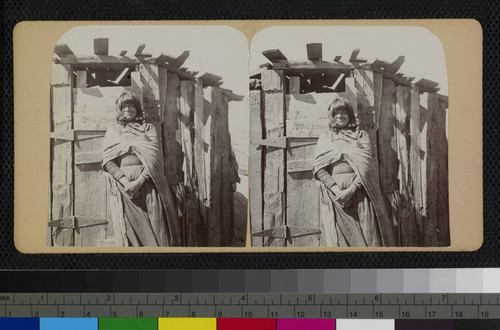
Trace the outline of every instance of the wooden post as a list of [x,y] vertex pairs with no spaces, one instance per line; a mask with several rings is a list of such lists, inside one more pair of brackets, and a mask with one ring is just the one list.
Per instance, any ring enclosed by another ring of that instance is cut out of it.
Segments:
[[436,94],[428,93],[421,94],[420,103],[423,107],[421,115],[422,128],[421,135],[421,145],[424,155],[421,167],[422,171],[423,212],[423,233],[425,246],[437,246],[438,239],[437,234],[437,164],[435,145],[436,122],[436,112],[439,106],[439,99]]
[[[250,129],[249,134],[250,144],[249,155],[250,203],[250,214],[251,226],[250,224],[251,233],[258,232],[263,230],[263,170],[262,164],[263,154],[261,147],[255,141],[263,139],[263,125],[262,121],[263,113],[262,94],[261,90],[252,90],[250,93]],[[263,239],[260,237],[252,237],[252,246],[263,247]]]
[[[264,184],[263,195],[264,199],[263,230],[282,226],[286,224],[285,213],[285,176],[286,172],[285,163],[285,153],[284,149],[272,147],[266,147],[264,152],[265,158]],[[284,89],[284,75],[283,70],[263,70],[261,78],[264,95],[264,116],[265,138],[269,139],[277,137],[283,137],[285,133]],[[286,242],[282,239],[276,240],[269,239],[266,245],[273,246],[285,246]]]
[[[143,108],[146,121],[155,125],[156,126],[161,123],[160,108],[160,87],[159,70],[156,64],[139,63],[139,69],[141,77],[141,82],[143,90]],[[157,129],[160,127],[158,125]]]
[[220,139],[221,122],[220,117],[221,113],[222,95],[221,89],[214,87],[208,87],[204,89],[204,97],[205,101],[204,108],[207,117],[205,128],[205,139],[208,144],[208,148],[205,159],[206,172],[207,192],[207,203],[209,208],[207,211],[207,224],[208,246],[220,246],[222,241],[221,238],[221,200],[222,178],[222,163],[221,153],[222,147]]
[[425,109],[421,109],[419,89],[418,85],[412,85],[411,98],[410,134],[411,139],[410,156],[411,187],[412,185],[411,193],[413,206],[415,210],[415,219],[417,227],[418,227],[420,236],[422,236],[423,196],[422,193],[422,172],[421,168],[423,155],[423,151],[421,147],[421,129],[422,131],[421,114]]
[[205,164],[206,154],[208,150],[208,143],[205,136],[205,123],[207,119],[205,114],[203,92],[203,82],[200,78],[195,81],[194,102],[194,156],[196,179],[196,185],[198,193],[200,211],[202,218],[202,222],[206,222],[206,210],[208,206],[207,203],[206,168]]
[[181,135],[179,122],[180,120],[180,106],[179,102],[180,94],[179,84],[180,84],[178,75],[169,73],[167,75],[166,103],[163,126],[163,149],[165,157],[165,171],[168,181],[171,186],[175,186],[184,181],[183,180],[182,167],[183,160],[181,142]]
[[411,186],[410,171],[410,126],[411,104],[411,87],[399,86],[396,89],[396,137],[399,166],[398,174],[400,198],[398,208],[399,216],[400,242],[402,246],[418,246],[418,230],[415,221],[415,214],[410,195]]
[[300,76],[291,76],[290,79],[289,94],[300,94]]
[[448,173],[448,141],[446,135],[446,127],[447,123],[446,119],[448,106],[446,102],[439,101],[439,107],[436,113],[436,124],[435,129],[437,137],[436,142],[437,150],[436,155],[436,159],[438,163],[437,174],[437,212],[438,246],[450,246],[449,211],[449,196]]
[[[74,194],[73,179],[73,146],[71,141],[57,139],[52,141],[53,151],[52,176],[52,211],[51,220],[57,220],[73,216],[74,212],[73,198]],[[52,103],[53,132],[64,132],[73,129],[72,106],[72,85],[73,73],[70,65],[53,64],[51,79]],[[70,246],[74,245],[74,229],[57,228],[52,230],[53,244],[57,246]]]
[[221,161],[221,179],[222,183],[221,188],[221,213],[220,217],[221,225],[221,246],[230,246],[234,235],[234,219],[232,207],[234,207],[232,190],[231,189],[231,169],[230,162],[231,142],[229,130],[228,113],[228,104],[229,102],[227,96],[222,96],[219,119],[220,124],[219,137],[220,148],[219,150]]
[[181,117],[180,124],[180,128],[182,144],[182,151],[184,155],[184,159],[183,166],[185,193],[183,213],[185,221],[186,243],[187,246],[198,246],[202,245],[200,240],[201,222],[199,210],[200,208],[196,192],[195,177],[194,173],[195,169],[195,163],[193,151],[194,147],[193,140],[194,130],[195,90],[195,81],[180,81],[180,113]]
[[86,88],[87,86],[87,71],[85,70],[79,70],[81,71],[77,71],[77,76],[76,87],[79,88]]

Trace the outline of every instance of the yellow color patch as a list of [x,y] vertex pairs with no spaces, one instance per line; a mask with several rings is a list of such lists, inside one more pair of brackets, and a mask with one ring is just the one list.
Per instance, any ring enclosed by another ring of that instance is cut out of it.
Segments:
[[158,318],[158,330],[216,330],[217,326],[217,322],[216,318]]

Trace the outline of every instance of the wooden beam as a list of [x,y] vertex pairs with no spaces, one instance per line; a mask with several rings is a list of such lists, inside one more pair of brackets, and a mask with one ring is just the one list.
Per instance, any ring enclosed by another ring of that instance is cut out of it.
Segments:
[[339,63],[342,57],[343,56],[335,56],[334,58],[334,62],[335,62]]
[[418,81],[415,84],[419,86],[420,92],[421,93],[436,93],[440,90],[439,83],[438,83],[434,81],[423,78]]
[[280,62],[273,65],[273,70],[285,70],[288,72],[292,71],[308,73],[320,72],[324,72],[329,70],[338,71],[344,71],[353,70],[354,66],[341,63],[325,61],[304,61],[286,60]]
[[315,61],[317,60],[320,61],[322,60],[322,43],[308,43],[307,45],[306,43],[307,54],[308,60]]
[[287,60],[286,56],[278,49],[273,49],[269,50],[266,50],[261,53],[269,60],[274,63],[282,60]]
[[121,65],[126,64],[137,64],[140,62],[136,59],[128,58],[129,57],[102,55],[85,55],[81,56],[69,55],[61,55],[60,58],[61,64],[76,64],[87,65],[117,64]]
[[184,63],[187,59],[189,57],[190,53],[188,50],[186,50],[173,61],[175,62],[171,64],[174,66],[180,68]]
[[300,94],[300,76],[292,76],[290,77],[289,86],[289,94]]
[[244,96],[233,93],[233,91],[226,89],[222,89],[222,94],[227,97],[228,101],[228,102],[233,101],[242,101],[244,97]]
[[195,76],[193,73],[186,70],[180,69],[170,64],[169,59],[170,57],[167,55],[161,54],[155,61],[158,65],[167,68],[167,69],[170,73],[174,73],[178,75],[182,80],[195,80]]
[[143,43],[139,45],[134,55],[134,56],[138,57],[136,56],[141,56],[142,53],[146,46],[146,45],[147,44]]
[[359,52],[360,54],[360,49],[354,49],[351,54],[350,59],[349,57],[349,62],[354,63],[363,63],[367,62],[367,60],[363,58],[358,58]]
[[94,39],[94,54],[97,55],[108,55],[109,45],[109,39],[107,38],[98,38]]
[[202,75],[199,78],[203,80],[204,86],[208,86],[219,87],[223,84],[222,77],[211,73],[210,73],[207,72]]
[[127,50],[122,50],[119,55],[119,56],[123,56],[122,57],[126,55],[127,54]]
[[73,51],[70,48],[67,44],[60,44],[55,46],[54,53],[58,55],[60,57],[67,55],[74,55]]
[[372,64],[372,68],[374,72],[380,73],[384,76],[382,77],[393,80],[398,85],[407,86],[411,86],[411,80],[408,78],[404,76],[399,75],[388,72],[381,68]]

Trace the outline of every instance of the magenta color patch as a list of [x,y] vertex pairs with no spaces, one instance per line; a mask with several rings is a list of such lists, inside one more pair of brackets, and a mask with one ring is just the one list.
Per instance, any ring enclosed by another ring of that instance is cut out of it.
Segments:
[[335,319],[277,319],[277,330],[335,330]]

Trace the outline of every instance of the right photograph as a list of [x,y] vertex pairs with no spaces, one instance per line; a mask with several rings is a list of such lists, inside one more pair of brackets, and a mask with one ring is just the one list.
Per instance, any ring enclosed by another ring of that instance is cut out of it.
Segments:
[[260,31],[252,39],[250,51],[250,108],[249,191],[251,243],[256,247],[450,247],[448,167],[448,85],[445,54],[440,40],[426,28],[405,26],[277,26]]

